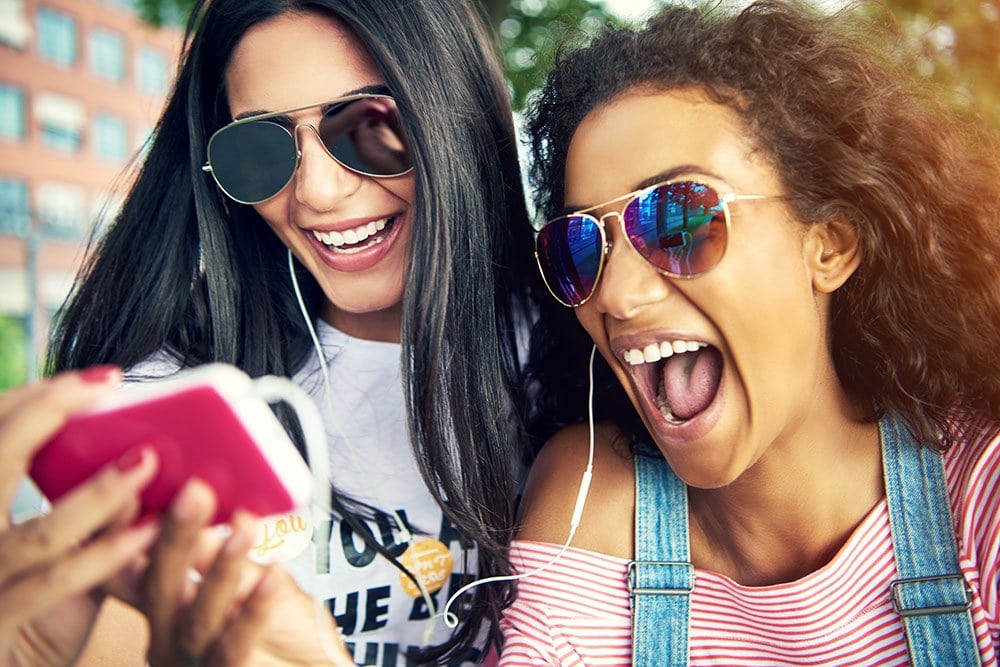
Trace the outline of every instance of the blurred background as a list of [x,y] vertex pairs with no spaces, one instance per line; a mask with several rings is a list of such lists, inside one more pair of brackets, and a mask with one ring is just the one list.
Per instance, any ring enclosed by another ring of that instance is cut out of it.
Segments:
[[[0,0],[0,390],[43,374],[42,359],[49,328],[69,290],[89,237],[112,217],[119,204],[124,169],[132,159],[141,160],[171,81],[192,0]],[[877,5],[862,5],[851,11],[875,11],[897,23],[901,35],[917,55],[908,66],[961,113],[982,119],[997,133],[1000,125],[1000,0],[883,0]],[[637,22],[664,2],[657,0],[468,0],[479,4],[496,33],[515,109],[521,109],[542,80],[557,47],[564,39],[582,39],[608,22]],[[840,10],[839,0],[823,0],[825,10]]]

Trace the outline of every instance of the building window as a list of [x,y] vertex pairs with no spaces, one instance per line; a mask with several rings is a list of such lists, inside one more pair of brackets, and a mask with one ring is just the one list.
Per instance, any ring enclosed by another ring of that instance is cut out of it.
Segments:
[[76,22],[71,16],[43,6],[38,11],[37,17],[38,23],[38,47],[39,55],[43,58],[69,67],[77,62],[77,37]]
[[0,83],[0,137],[8,139],[22,139],[26,136],[25,97],[23,91],[17,88]]
[[85,191],[82,187],[65,183],[48,182],[38,185],[36,193],[37,209],[42,228],[47,235],[60,238],[74,240],[81,238],[86,232],[88,224],[89,202]]
[[99,28],[95,28],[90,35],[90,44],[89,48],[91,68],[95,75],[112,82],[123,82],[125,77],[125,43],[123,37],[113,32]]
[[66,96],[48,92],[42,92],[35,95],[33,109],[41,130],[41,143],[46,147],[68,153],[76,153],[82,145],[86,116],[84,106],[80,101]]
[[14,235],[24,235],[28,232],[30,224],[28,196],[28,189],[26,183],[22,180],[0,177],[0,233]]
[[93,132],[93,143],[96,156],[103,160],[119,163],[125,161],[129,156],[128,137],[128,129],[126,121],[122,118],[111,114],[100,113],[95,116]]
[[24,49],[32,32],[28,17],[26,13],[24,0],[0,0],[0,42],[18,49]]
[[104,4],[110,6],[135,11],[138,7],[136,0],[103,0]]
[[136,71],[136,76],[138,87],[141,92],[160,95],[167,91],[167,58],[160,52],[144,47],[139,49],[137,56]]

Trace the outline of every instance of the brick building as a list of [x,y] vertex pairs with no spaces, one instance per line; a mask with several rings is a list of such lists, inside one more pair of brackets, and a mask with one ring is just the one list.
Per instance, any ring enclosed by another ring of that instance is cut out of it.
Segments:
[[116,209],[127,162],[142,151],[162,107],[182,42],[182,29],[175,27],[153,28],[141,22],[130,0],[0,0],[0,388],[36,375],[52,317],[67,294],[91,230]]

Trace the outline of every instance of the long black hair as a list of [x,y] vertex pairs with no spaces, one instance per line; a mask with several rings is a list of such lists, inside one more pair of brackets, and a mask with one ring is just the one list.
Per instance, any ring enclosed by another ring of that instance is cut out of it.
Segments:
[[[948,416],[957,405],[1000,417],[1000,358],[987,351],[1000,347],[1000,167],[996,138],[979,128],[956,120],[929,89],[909,76],[890,21],[886,30],[847,11],[828,16],[800,3],[772,0],[754,3],[736,14],[716,9],[666,8],[639,30],[609,28],[584,49],[565,53],[556,64],[532,112],[530,134],[536,158],[532,178],[548,216],[562,207],[565,157],[574,132],[586,115],[622,92],[635,88],[656,91],[695,89],[733,110],[779,173],[798,216],[806,225],[840,218],[856,226],[863,259],[856,273],[833,295],[829,346],[839,379],[846,389],[872,408],[871,419],[888,410],[904,415],[925,444],[947,446]],[[580,372],[567,374],[565,359],[582,357],[591,343],[579,327],[564,337],[571,313],[553,312],[546,331],[560,330],[558,339],[539,333],[532,370],[547,387],[579,387]],[[549,391],[548,419],[561,422],[583,419],[584,400],[567,392]],[[644,433],[622,392],[608,385],[607,411],[634,433]]]
[[[308,334],[297,308],[286,266],[286,249],[252,207],[223,201],[209,176],[201,171],[210,134],[231,120],[224,90],[224,72],[234,48],[252,25],[281,14],[315,9],[336,15],[364,42],[398,104],[412,149],[416,180],[412,245],[403,299],[402,336],[403,379],[411,439],[423,479],[449,519],[466,537],[477,542],[480,574],[505,573],[523,435],[523,403],[516,331],[529,320],[530,229],[523,199],[509,99],[492,45],[477,15],[460,0],[202,0],[194,10],[177,78],[148,154],[114,224],[97,241],[58,321],[50,354],[51,372],[107,362],[129,367],[165,350],[183,367],[208,362],[234,363],[252,376],[296,373],[311,354]],[[427,656],[444,660],[464,654],[481,633],[483,620],[497,617],[506,595],[504,587],[478,587],[464,605],[463,623],[449,641]],[[309,273],[298,265],[297,273],[309,311],[316,314],[323,295]],[[358,524],[350,502],[334,493],[346,520]],[[390,556],[372,537],[371,546]]]

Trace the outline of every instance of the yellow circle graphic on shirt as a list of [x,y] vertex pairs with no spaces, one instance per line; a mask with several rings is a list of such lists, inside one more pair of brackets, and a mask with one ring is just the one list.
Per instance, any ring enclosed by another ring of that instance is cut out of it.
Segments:
[[[429,593],[433,593],[441,589],[452,573],[454,565],[454,557],[450,550],[441,541],[430,539],[424,539],[412,543],[400,558],[400,562],[422,583]],[[420,590],[408,576],[401,572],[400,579],[404,591],[414,599],[421,595]]]

